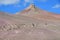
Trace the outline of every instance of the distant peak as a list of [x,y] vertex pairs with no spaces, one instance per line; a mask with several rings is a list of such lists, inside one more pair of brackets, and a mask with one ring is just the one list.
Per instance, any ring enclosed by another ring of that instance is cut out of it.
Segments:
[[37,9],[36,8],[34,4],[30,4],[30,6],[25,9],[27,10],[32,9],[33,10]]

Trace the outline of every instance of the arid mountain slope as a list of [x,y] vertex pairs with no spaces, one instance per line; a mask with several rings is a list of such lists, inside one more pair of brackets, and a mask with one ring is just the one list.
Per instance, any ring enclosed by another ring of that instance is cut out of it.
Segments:
[[[58,21],[58,19],[60,20],[59,18],[54,17],[55,15],[54,16],[50,13],[38,9],[37,8],[35,9],[35,7],[33,5],[32,8],[29,7],[29,8],[27,8],[27,9],[20,13],[14,15],[7,14],[2,12],[0,13],[0,40],[60,40],[60,21]],[[45,19],[48,19],[48,20],[45,20]],[[53,18],[53,21],[52,21]],[[40,19],[38,20],[38,19]],[[37,10],[38,10],[38,11]],[[40,14],[39,13],[40,13]],[[44,20],[43,19],[44,19]]]
[[45,11],[41,10],[33,5],[30,5],[28,8],[21,12],[19,13],[18,11],[17,15],[22,15],[34,18],[38,19],[42,19],[46,20],[50,19],[48,20],[60,20],[60,15],[52,13]]

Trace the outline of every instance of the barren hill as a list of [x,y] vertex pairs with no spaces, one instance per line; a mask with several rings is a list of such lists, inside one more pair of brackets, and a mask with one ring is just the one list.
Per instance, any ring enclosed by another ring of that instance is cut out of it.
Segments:
[[42,10],[38,8],[31,4],[31,5],[21,12],[18,12],[17,15],[22,15],[34,18],[38,19],[42,20],[41,19],[45,20],[49,19],[50,20],[60,20],[60,15],[49,12],[48,12],[44,10]]
[[57,17],[60,15],[53,14],[39,9],[32,5],[30,5],[27,9],[21,12],[16,13],[18,14],[12,15],[1,12],[0,15],[0,40],[60,40],[60,18]]

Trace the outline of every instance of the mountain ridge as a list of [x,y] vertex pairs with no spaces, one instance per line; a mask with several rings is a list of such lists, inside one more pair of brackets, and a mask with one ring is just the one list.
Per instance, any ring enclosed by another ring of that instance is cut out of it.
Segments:
[[[58,18],[55,17],[50,13],[36,8],[36,11],[34,5],[32,8],[30,7],[25,10],[24,9],[24,13],[23,11],[13,15],[5,14],[4,12],[0,13],[0,40],[21,40],[19,39],[24,40],[60,40],[60,18]],[[59,21],[57,20],[59,19]],[[42,15],[42,13],[43,13],[43,14]],[[38,21],[38,19],[39,19],[39,20]],[[52,21],[52,19],[53,19],[53,20]]]
[[[31,5],[21,12],[15,13],[18,15],[22,15],[34,18],[34,17],[41,18],[42,17],[42,18],[46,17],[48,20],[48,17],[54,19],[60,20],[60,15],[49,12],[48,12],[44,10],[42,10],[38,8],[31,4]],[[40,16],[41,16],[41,17],[37,17]]]

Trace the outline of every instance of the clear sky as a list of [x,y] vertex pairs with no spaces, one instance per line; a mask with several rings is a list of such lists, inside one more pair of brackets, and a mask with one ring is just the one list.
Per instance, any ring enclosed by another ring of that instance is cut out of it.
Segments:
[[49,12],[54,12],[52,13],[60,14],[60,0],[0,0],[0,11],[6,12],[14,14],[23,10],[26,8],[32,3],[37,7],[43,10],[45,10]]

